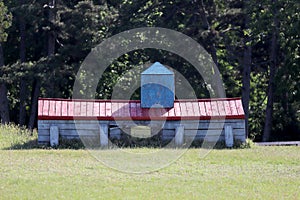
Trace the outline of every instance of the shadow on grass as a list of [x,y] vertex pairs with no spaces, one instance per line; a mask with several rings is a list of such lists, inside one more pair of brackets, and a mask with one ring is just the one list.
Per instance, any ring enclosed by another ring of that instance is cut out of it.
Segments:
[[35,140],[31,140],[24,143],[17,143],[13,144],[9,147],[2,148],[2,150],[18,150],[29,149],[33,149],[40,148],[37,143],[37,139],[33,139]]
[[44,144],[38,144],[38,140],[36,139],[32,139],[34,140],[30,140],[24,143],[16,143],[11,145],[10,147],[2,148],[2,150],[23,150],[42,149],[71,149],[76,150],[81,149],[85,149],[85,147],[81,141],[82,140],[74,139],[61,139],[59,142],[60,145],[59,145],[52,147],[50,145]]
[[[24,143],[17,143],[13,144],[9,147],[4,148],[1,150],[18,150],[41,149],[74,149],[72,150],[86,149],[84,143],[79,139],[59,139],[59,145],[52,147],[48,144],[38,144],[37,139],[33,139],[28,141]],[[125,148],[179,148],[171,140],[162,140],[155,138],[156,139],[141,139],[119,140],[115,139],[111,140],[108,149]],[[217,149],[227,149],[226,145],[224,141],[218,141],[217,143],[207,144],[203,147],[203,140],[195,140],[188,146],[184,145],[180,148],[205,148],[212,149],[210,148]],[[239,141],[235,141],[234,146],[230,149],[238,149],[251,148],[252,145],[247,142],[243,143]],[[101,147],[97,144],[96,144],[90,148],[101,149]]]

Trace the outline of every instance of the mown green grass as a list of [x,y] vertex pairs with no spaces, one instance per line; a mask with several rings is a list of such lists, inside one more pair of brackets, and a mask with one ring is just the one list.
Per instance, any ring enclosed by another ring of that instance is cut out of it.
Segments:
[[[249,149],[234,149],[212,150],[204,159],[199,156],[200,149],[190,149],[178,160],[166,168],[148,174],[131,174],[119,172],[104,166],[98,161],[86,150],[54,149],[40,149],[10,150],[9,145],[18,143],[16,138],[14,143],[7,141],[7,137],[0,133],[0,148],[9,150],[0,150],[0,199],[300,199],[300,148],[295,146],[287,147],[256,147]],[[27,136],[22,135],[23,139],[33,140],[34,136]],[[151,149],[144,148],[143,152],[151,151]]]

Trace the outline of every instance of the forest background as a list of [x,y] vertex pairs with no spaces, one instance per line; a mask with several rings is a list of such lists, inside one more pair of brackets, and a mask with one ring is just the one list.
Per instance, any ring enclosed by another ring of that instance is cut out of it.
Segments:
[[[109,37],[126,30],[142,27],[162,27],[182,32],[195,40],[208,51],[221,74],[227,97],[242,97],[246,118],[247,133],[248,137],[257,141],[292,140],[300,140],[300,57],[299,53],[300,3],[296,0],[168,0],[161,1],[137,0],[97,0],[92,1],[64,0],[0,0],[0,114],[2,123],[15,123],[30,129],[36,128],[37,119],[37,97],[65,98],[71,98],[74,81],[80,65],[91,49]],[[112,90],[118,79],[125,72],[151,62],[159,61],[179,71],[192,85],[198,98],[210,98],[206,83],[202,78],[188,62],[176,55],[162,50],[152,49],[142,49],[129,52],[114,61],[105,72],[104,76],[100,79],[95,97],[101,99],[111,99]],[[139,91],[135,91],[131,99],[139,99]]]

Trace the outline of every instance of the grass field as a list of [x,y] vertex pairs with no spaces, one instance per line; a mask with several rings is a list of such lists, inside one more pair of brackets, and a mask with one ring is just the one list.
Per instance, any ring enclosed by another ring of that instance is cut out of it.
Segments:
[[[233,149],[213,150],[204,158],[200,158],[198,149],[190,149],[178,160],[166,168],[148,174],[131,174],[119,172],[104,166],[85,150],[55,149],[42,149],[8,150],[12,147],[23,147],[27,143],[32,145],[35,135],[31,136],[25,132],[17,136],[12,132],[0,128],[0,164],[0,199],[300,199],[300,147],[293,146],[289,147],[256,147],[249,149]],[[143,149],[143,151],[151,151],[151,149]]]

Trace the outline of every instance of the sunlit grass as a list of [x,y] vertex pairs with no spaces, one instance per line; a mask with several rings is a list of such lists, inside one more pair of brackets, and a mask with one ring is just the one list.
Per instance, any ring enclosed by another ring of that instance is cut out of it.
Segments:
[[[26,133],[16,136],[13,131],[5,132],[1,128],[0,141],[1,147],[9,150],[0,150],[0,199],[299,199],[300,195],[300,147],[293,146],[287,147],[255,147],[248,149],[234,149],[212,150],[205,158],[201,157],[200,149],[190,149],[179,159],[167,167],[151,173],[141,174],[135,174],[123,173],[105,166],[91,155],[89,151],[81,150],[30,149],[26,150],[10,150],[9,145],[22,141],[26,143],[35,137]],[[143,148],[126,151],[147,153],[154,149]],[[108,153],[116,150],[104,150]]]

